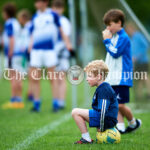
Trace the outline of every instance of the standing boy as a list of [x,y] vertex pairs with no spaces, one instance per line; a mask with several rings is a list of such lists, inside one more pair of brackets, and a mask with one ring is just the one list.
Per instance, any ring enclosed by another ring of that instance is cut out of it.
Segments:
[[[57,42],[55,46],[55,48],[57,55],[58,59],[58,63],[56,67],[56,71],[60,72],[61,74],[63,71],[63,78],[61,79],[59,79],[59,74],[56,75],[58,76],[54,84],[55,86],[55,96],[53,100],[53,111],[55,111],[55,112],[61,109],[64,109],[65,105],[66,88],[67,88],[65,76],[65,71],[66,73],[69,68],[69,50],[67,50],[66,45],[60,33],[59,31],[58,35],[58,39]],[[64,1],[62,0],[53,0],[52,5],[52,10],[57,13],[60,17],[60,23],[64,32],[65,36],[66,35],[69,39],[71,35],[71,25],[69,20],[64,16],[63,17],[64,7]]]
[[107,65],[105,64],[103,60],[97,60],[90,62],[84,69],[87,74],[87,79],[86,79],[90,86],[92,87],[96,86],[97,88],[94,94],[92,104],[92,108],[94,109],[84,109],[76,108],[72,110],[72,116],[74,119],[82,135],[82,138],[78,141],[74,143],[77,144],[85,144],[92,143],[89,133],[87,129],[86,122],[89,122],[89,126],[91,127],[95,127],[102,132],[106,130],[107,129],[115,127],[115,126],[117,122],[118,106],[118,102],[114,91],[110,85],[108,83],[104,82],[109,70],[108,69]]
[[54,73],[55,67],[57,63],[57,57],[56,53],[54,49],[57,37],[57,35],[58,29],[66,43],[67,48],[71,50],[71,44],[67,37],[64,34],[62,30],[60,22],[59,17],[55,12],[49,10],[48,7],[49,0],[35,0],[35,6],[37,10],[37,12],[34,16],[32,20],[32,25],[31,29],[32,35],[32,42],[30,46],[32,48],[30,56],[31,56],[30,65],[32,68],[32,73],[33,71],[32,78],[33,76],[32,90],[34,99],[33,104],[33,108],[32,110],[39,113],[41,100],[40,99],[40,83],[41,73],[41,69],[37,69],[43,67],[47,68],[48,74],[48,78],[50,79],[52,87],[52,94],[54,94],[54,76],[50,76],[55,74]]
[[22,43],[22,48],[24,52],[24,59],[23,64],[25,68],[25,69],[28,73],[28,100],[32,101],[34,100],[32,92],[32,77],[31,79],[32,68],[29,68],[30,55],[28,50],[29,48],[30,39],[31,35],[30,31],[31,25],[31,15],[28,9],[21,9],[23,10],[19,11],[18,16],[18,20],[22,26],[21,34],[21,38],[20,36]]
[[9,68],[9,71],[11,80],[11,96],[10,103],[3,105],[3,108],[23,108],[24,106],[23,102],[22,101],[22,87],[21,72],[23,72],[24,71],[22,65],[23,52],[21,50],[20,41],[19,36],[20,38],[20,32],[21,30],[20,25],[16,19],[15,17],[16,13],[16,8],[14,4],[12,3],[8,3],[4,5],[2,14],[5,21],[4,33],[3,40],[4,45],[5,63],[5,68]]
[[[124,104],[129,102],[129,89],[132,85],[132,64],[131,47],[130,40],[123,27],[125,19],[124,13],[121,10],[117,9],[110,9],[104,16],[103,20],[106,26],[107,26],[103,33],[104,44],[106,48],[107,53],[106,60],[106,64],[108,65],[109,71],[108,77],[106,81],[110,84],[116,93],[119,105],[118,122],[117,126],[118,130],[122,133],[126,133],[131,132],[137,129],[141,126],[141,120],[137,119],[134,118],[132,113],[131,110]],[[129,126],[125,129],[124,117],[128,120]]]

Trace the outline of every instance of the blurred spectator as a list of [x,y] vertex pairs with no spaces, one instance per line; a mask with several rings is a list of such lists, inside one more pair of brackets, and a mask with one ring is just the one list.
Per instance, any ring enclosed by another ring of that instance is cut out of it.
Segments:
[[22,63],[22,59],[23,53],[21,52],[20,41],[20,34],[21,28],[19,23],[16,19],[15,17],[16,13],[16,6],[12,3],[7,3],[3,6],[3,10],[2,14],[4,21],[5,19],[4,33],[3,38],[4,44],[5,62],[5,68],[9,68],[10,77],[11,85],[11,94],[10,103],[4,104],[3,107],[4,109],[11,108],[22,108],[24,107],[24,103],[22,101],[22,87],[21,72],[23,72]]
[[[53,111],[57,111],[61,109],[64,109],[65,105],[66,88],[67,88],[65,76],[65,71],[66,73],[69,68],[70,64],[69,63],[69,50],[67,50],[66,45],[64,41],[61,36],[60,31],[58,34],[58,39],[56,44],[55,49],[57,53],[58,61],[58,65],[56,67],[56,71],[60,72],[64,72],[64,75],[62,79],[59,79],[59,74],[57,74],[57,80],[56,80],[54,85],[55,87],[55,96],[53,100]],[[56,12],[60,17],[60,22],[65,35],[68,36],[69,39],[71,35],[71,24],[69,20],[64,16],[63,17],[64,7],[64,1],[62,0],[53,0],[52,5],[52,11]]]
[[[150,82],[148,74],[149,72],[149,60],[148,56],[149,44],[146,38],[145,37],[132,22],[129,22],[126,26],[126,30],[130,37],[131,37],[131,41],[132,57],[133,62],[134,66],[134,72],[139,72],[140,74],[141,79],[136,81],[135,82],[136,85],[135,86],[134,85],[136,94],[135,92],[136,99],[140,99],[139,100],[143,99],[145,94],[144,93],[145,88],[146,90],[146,94],[147,98],[150,98]],[[141,72],[146,72],[148,78],[142,80]]]
[[18,20],[22,26],[21,37],[20,36],[22,43],[21,41],[22,46],[22,50],[24,53],[23,61],[23,65],[25,69],[26,72],[27,70],[29,79],[28,90],[28,100],[33,101],[34,97],[33,99],[32,85],[32,81],[31,76],[32,68],[29,68],[29,64],[30,58],[29,49],[28,51],[29,47],[31,34],[30,35],[31,21],[31,15],[29,11],[30,10],[24,9],[22,9],[22,10],[18,12]]
[[3,28],[1,24],[0,25],[0,79],[2,77],[3,67],[3,57],[2,54],[3,56],[2,49],[2,36]]
[[48,6],[49,0],[35,0],[35,6],[37,10],[37,11],[32,20],[32,25],[31,30],[32,34],[31,51],[31,56],[30,65],[35,73],[37,74],[32,78],[33,84],[32,83],[33,96],[34,98],[32,111],[35,112],[39,112],[40,110],[41,101],[40,96],[40,87],[41,71],[44,66],[47,70],[48,79],[50,79],[52,86],[52,93],[54,98],[54,77],[55,65],[56,67],[58,61],[55,49],[55,45],[57,38],[57,34],[59,30],[61,34],[61,35],[65,41],[67,49],[71,49],[72,47],[70,41],[66,35],[65,35],[61,26],[60,21],[58,14],[57,14],[49,9],[48,10]]

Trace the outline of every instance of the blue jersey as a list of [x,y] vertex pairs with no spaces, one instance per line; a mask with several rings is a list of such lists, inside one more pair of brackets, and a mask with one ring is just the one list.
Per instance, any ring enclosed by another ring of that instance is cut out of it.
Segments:
[[131,46],[130,40],[127,34],[124,29],[122,29],[114,35],[113,36],[111,39],[106,39],[103,41],[107,51],[106,59],[105,61],[109,69],[109,72],[106,81],[112,85],[117,85],[132,86],[133,69],[132,65],[132,61]]
[[18,22],[15,18],[12,18],[8,19],[5,23],[3,36],[4,46],[4,52],[5,56],[7,56],[9,51],[9,47],[10,37],[14,37],[14,44],[13,55],[21,55],[23,54],[21,50],[20,34],[21,28],[20,24]]
[[58,29],[61,25],[60,24],[59,16],[54,12],[49,9],[47,9],[43,12],[39,11],[33,16],[32,23],[31,31],[33,39],[33,49],[36,50],[53,50],[56,42],[58,33]]
[[110,85],[108,83],[104,82],[98,86],[94,94],[92,104],[92,108],[100,113],[100,117],[101,121],[108,117],[109,118],[114,118],[117,122],[118,108],[118,103],[115,92],[114,91]]
[[147,63],[149,62],[148,55],[148,50],[149,46],[148,42],[142,33],[138,31],[134,32],[134,33],[131,38],[131,44],[132,52],[132,56],[135,60],[136,63],[140,64]]

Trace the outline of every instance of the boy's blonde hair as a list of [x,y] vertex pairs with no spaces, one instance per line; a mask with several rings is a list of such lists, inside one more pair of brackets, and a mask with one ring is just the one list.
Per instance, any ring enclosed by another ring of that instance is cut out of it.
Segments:
[[109,70],[107,66],[103,60],[95,60],[91,62],[84,68],[84,70],[87,74],[91,73],[94,74],[95,78],[98,74],[101,74],[103,79],[105,79],[107,77]]

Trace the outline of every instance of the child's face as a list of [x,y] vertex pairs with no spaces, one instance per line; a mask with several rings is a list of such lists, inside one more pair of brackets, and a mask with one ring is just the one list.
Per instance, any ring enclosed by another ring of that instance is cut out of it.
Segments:
[[64,11],[64,8],[60,8],[52,7],[53,11],[54,11],[60,15],[62,15]]
[[91,87],[99,85],[98,84],[98,80],[99,82],[98,76],[94,76],[94,74],[92,73],[87,73],[87,75],[86,79],[88,83]]
[[113,34],[114,34],[120,30],[121,30],[122,26],[121,28],[121,21],[116,22],[118,23],[112,22],[109,23],[111,24],[107,25],[107,29]]
[[47,3],[43,1],[39,1],[35,2],[35,7],[37,10],[41,10],[47,7]]
[[25,23],[26,23],[24,19],[20,16],[19,18],[18,16],[18,20],[21,25],[25,25]]

